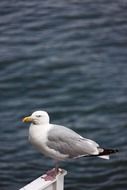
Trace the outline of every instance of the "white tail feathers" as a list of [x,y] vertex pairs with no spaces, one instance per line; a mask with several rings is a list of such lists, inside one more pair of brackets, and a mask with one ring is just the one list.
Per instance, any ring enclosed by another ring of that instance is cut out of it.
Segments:
[[106,160],[110,159],[109,155],[105,155],[101,156],[99,156],[97,157],[104,159],[108,159]]

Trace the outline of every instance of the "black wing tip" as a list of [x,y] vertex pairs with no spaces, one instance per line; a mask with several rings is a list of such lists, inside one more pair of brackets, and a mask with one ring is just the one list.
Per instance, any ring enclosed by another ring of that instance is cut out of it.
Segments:
[[116,153],[120,151],[117,149],[109,149],[110,154],[111,153]]
[[117,149],[103,149],[103,153],[102,151],[99,155],[108,155],[119,152],[119,150]]

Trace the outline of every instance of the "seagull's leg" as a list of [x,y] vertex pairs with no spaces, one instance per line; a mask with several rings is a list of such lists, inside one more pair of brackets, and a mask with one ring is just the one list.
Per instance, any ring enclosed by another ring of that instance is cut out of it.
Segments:
[[55,160],[55,172],[57,176],[58,174],[63,172],[64,171],[60,168],[59,167],[59,161],[57,160]]
[[59,167],[58,169],[58,161],[55,161],[56,165],[55,163],[55,168],[52,169],[48,171],[47,172],[45,176],[42,176],[42,178],[46,181],[50,181],[54,180],[59,173],[59,172],[63,172],[62,171]]
[[58,161],[55,161],[55,174],[57,175],[59,172]]

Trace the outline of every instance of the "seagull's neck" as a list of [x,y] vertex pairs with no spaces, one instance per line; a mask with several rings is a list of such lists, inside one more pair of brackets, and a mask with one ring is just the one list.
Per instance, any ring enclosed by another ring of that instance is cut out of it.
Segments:
[[44,132],[42,133],[46,132],[52,128],[52,124],[48,123],[34,124],[33,122],[30,126],[30,130],[31,128],[33,132],[34,129],[35,132],[40,131]]

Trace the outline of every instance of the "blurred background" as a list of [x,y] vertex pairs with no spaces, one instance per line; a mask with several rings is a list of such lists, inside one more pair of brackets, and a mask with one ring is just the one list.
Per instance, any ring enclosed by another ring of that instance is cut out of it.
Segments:
[[104,147],[117,148],[121,151],[117,154],[113,155],[109,161],[97,158],[83,158],[76,160],[61,163],[60,166],[68,171],[65,181],[65,190],[123,190],[127,189],[127,103],[127,1],[125,0],[58,0],[5,0],[1,0],[0,3],[0,190],[17,190],[41,175],[46,171],[54,166],[53,162],[42,155],[28,142],[28,125],[22,123],[22,118],[30,114],[36,110],[44,110],[50,113],[51,123],[61,124],[73,129],[86,138],[91,138],[99,143]]

